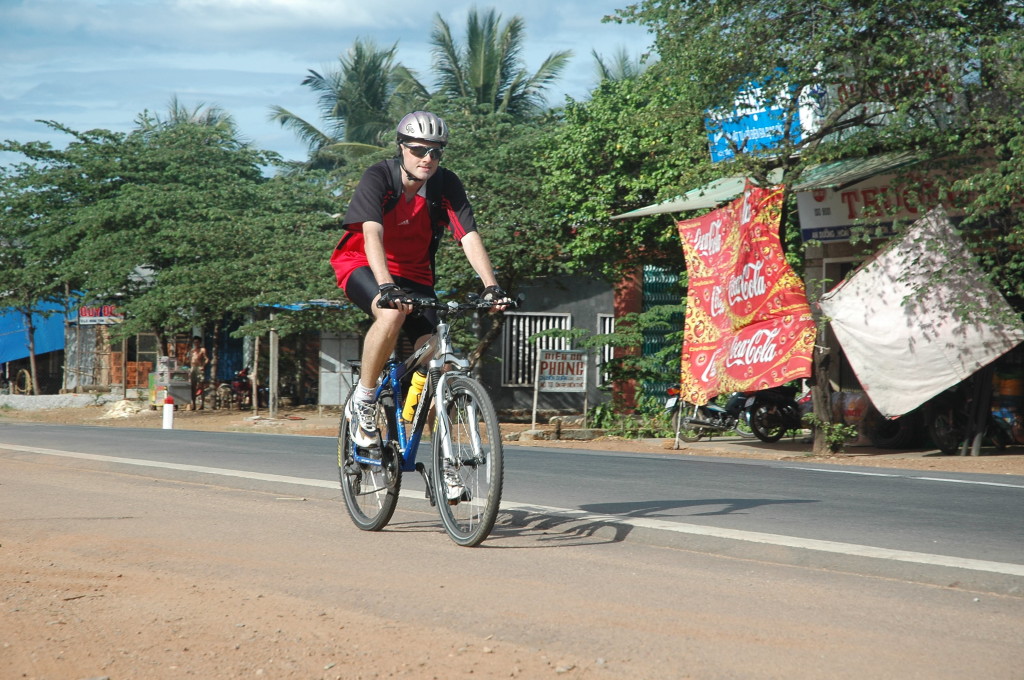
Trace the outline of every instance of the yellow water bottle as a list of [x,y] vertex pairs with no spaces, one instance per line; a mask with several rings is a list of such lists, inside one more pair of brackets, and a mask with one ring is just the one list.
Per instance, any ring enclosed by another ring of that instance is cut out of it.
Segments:
[[403,406],[402,417],[406,422],[411,422],[415,413],[416,407],[420,399],[426,380],[427,375],[425,371],[417,370],[412,377],[410,386]]

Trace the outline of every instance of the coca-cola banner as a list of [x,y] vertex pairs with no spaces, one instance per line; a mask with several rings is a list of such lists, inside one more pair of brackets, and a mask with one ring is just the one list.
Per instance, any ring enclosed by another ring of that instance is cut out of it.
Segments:
[[803,283],[785,260],[778,235],[783,194],[781,187],[763,188],[749,186],[743,195],[724,207],[699,218],[678,222],[689,277],[682,354],[681,385],[683,399],[702,405],[721,393],[767,389],[797,378],[810,377],[815,330]]

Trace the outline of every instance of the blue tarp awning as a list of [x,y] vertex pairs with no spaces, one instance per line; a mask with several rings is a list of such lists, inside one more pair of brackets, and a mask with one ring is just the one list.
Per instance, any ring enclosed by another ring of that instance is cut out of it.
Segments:
[[[50,303],[39,306],[39,312],[33,314],[32,321],[34,328],[34,348],[37,355],[65,349],[64,316],[59,305]],[[0,364],[7,362],[29,357],[28,340],[24,317],[19,311],[8,308],[0,310]],[[53,311],[48,317],[43,313]]]

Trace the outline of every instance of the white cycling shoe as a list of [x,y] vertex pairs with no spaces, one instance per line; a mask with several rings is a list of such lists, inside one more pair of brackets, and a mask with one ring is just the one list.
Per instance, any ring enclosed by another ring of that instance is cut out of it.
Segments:
[[380,447],[380,439],[376,421],[376,405],[372,402],[366,402],[352,398],[346,405],[345,412],[346,419],[348,420],[350,437],[357,447],[367,449]]
[[449,505],[454,505],[463,500],[466,493],[466,490],[456,469],[446,465],[443,476],[443,482],[445,489],[446,495]]

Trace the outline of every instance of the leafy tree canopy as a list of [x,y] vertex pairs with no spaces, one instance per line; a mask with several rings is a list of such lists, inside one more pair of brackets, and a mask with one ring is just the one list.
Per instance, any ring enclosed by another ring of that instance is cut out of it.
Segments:
[[226,316],[244,318],[264,304],[298,302],[335,295],[327,259],[334,240],[332,213],[336,208],[326,179],[317,175],[264,178],[262,168],[279,160],[274,153],[259,151],[239,142],[229,128],[189,122],[159,124],[144,116],[150,123],[129,134],[67,132],[75,138],[66,150],[54,150],[47,145],[5,143],[2,150],[20,152],[30,159],[7,177],[16,209],[7,216],[31,217],[35,226],[16,242],[22,255],[49,254],[48,266],[60,282],[96,300],[116,300],[126,313],[126,322],[115,330],[122,335],[143,331],[178,332],[218,322]]
[[616,281],[623,271],[644,262],[682,270],[682,258],[674,225],[663,217],[613,222],[610,217],[678,194],[681,186],[697,186],[712,177],[706,159],[707,147],[699,119],[689,115],[676,104],[687,93],[675,80],[652,68],[636,78],[603,81],[587,102],[569,101],[564,112],[564,122],[555,129],[536,160],[535,172],[543,178],[543,200],[550,204],[566,251],[578,269],[602,271],[609,278]]

